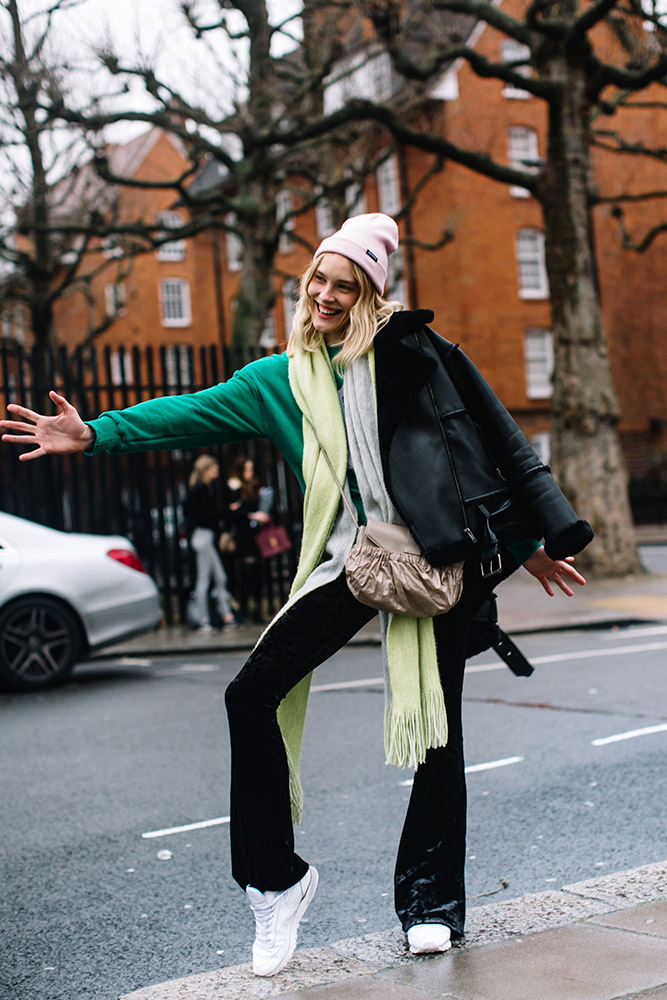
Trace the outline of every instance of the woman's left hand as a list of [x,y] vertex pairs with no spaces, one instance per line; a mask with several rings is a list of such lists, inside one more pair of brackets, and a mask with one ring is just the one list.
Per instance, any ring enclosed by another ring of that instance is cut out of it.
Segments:
[[572,565],[575,557],[568,557],[564,560],[552,560],[546,553],[543,545],[539,547],[527,561],[523,563],[524,568],[539,581],[549,596],[554,596],[554,591],[549,581],[553,581],[567,596],[573,596],[574,592],[568,585],[564,577],[580,585],[586,585],[586,579],[576,571]]

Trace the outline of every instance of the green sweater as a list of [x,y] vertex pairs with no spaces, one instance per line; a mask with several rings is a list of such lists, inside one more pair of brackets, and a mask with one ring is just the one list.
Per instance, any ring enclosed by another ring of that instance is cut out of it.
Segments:
[[[195,393],[155,398],[121,410],[109,411],[88,422],[97,437],[89,454],[107,452],[114,454],[166,449],[192,449],[267,437],[283,455],[304,490],[302,463],[304,445],[301,412],[291,391],[288,376],[288,356],[282,353],[258,359],[239,370],[227,381]],[[518,563],[524,562],[539,545],[533,539],[507,546]],[[363,510],[356,483],[352,482],[353,499],[363,521]],[[338,375],[336,380],[339,387],[343,381]]]

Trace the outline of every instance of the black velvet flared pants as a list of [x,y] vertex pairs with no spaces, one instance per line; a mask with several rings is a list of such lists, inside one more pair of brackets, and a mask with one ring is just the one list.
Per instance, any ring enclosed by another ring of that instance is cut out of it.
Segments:
[[[305,596],[277,619],[225,692],[231,739],[231,839],[233,876],[243,889],[249,884],[263,891],[286,889],[301,879],[309,866],[295,851],[288,783],[288,765],[276,714],[279,703],[298,681],[341,648],[376,613],[353,598],[342,576]],[[417,769],[398,852],[395,874],[395,906],[404,930],[422,922],[442,922],[450,927],[454,936],[462,935],[465,916],[464,870],[466,822],[466,794],[461,713],[463,679],[471,616],[498,578],[482,581],[477,563],[466,566],[462,598],[452,610],[433,619],[439,668],[445,699],[449,733],[447,746],[428,751],[425,762]]]

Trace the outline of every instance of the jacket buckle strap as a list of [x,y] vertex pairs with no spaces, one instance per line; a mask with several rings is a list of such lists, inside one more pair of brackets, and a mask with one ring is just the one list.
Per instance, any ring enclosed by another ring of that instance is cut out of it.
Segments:
[[487,558],[483,557],[480,563],[481,577],[485,578],[496,575],[502,572],[502,560],[500,551],[494,552],[494,554]]

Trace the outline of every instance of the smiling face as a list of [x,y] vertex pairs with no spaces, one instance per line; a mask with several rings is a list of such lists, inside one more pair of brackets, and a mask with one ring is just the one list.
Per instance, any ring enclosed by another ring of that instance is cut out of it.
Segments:
[[307,291],[310,301],[313,327],[322,333],[327,343],[334,343],[341,339],[348,324],[350,311],[359,298],[359,289],[349,259],[337,253],[328,253],[322,255],[318,260],[317,268],[307,287]]

